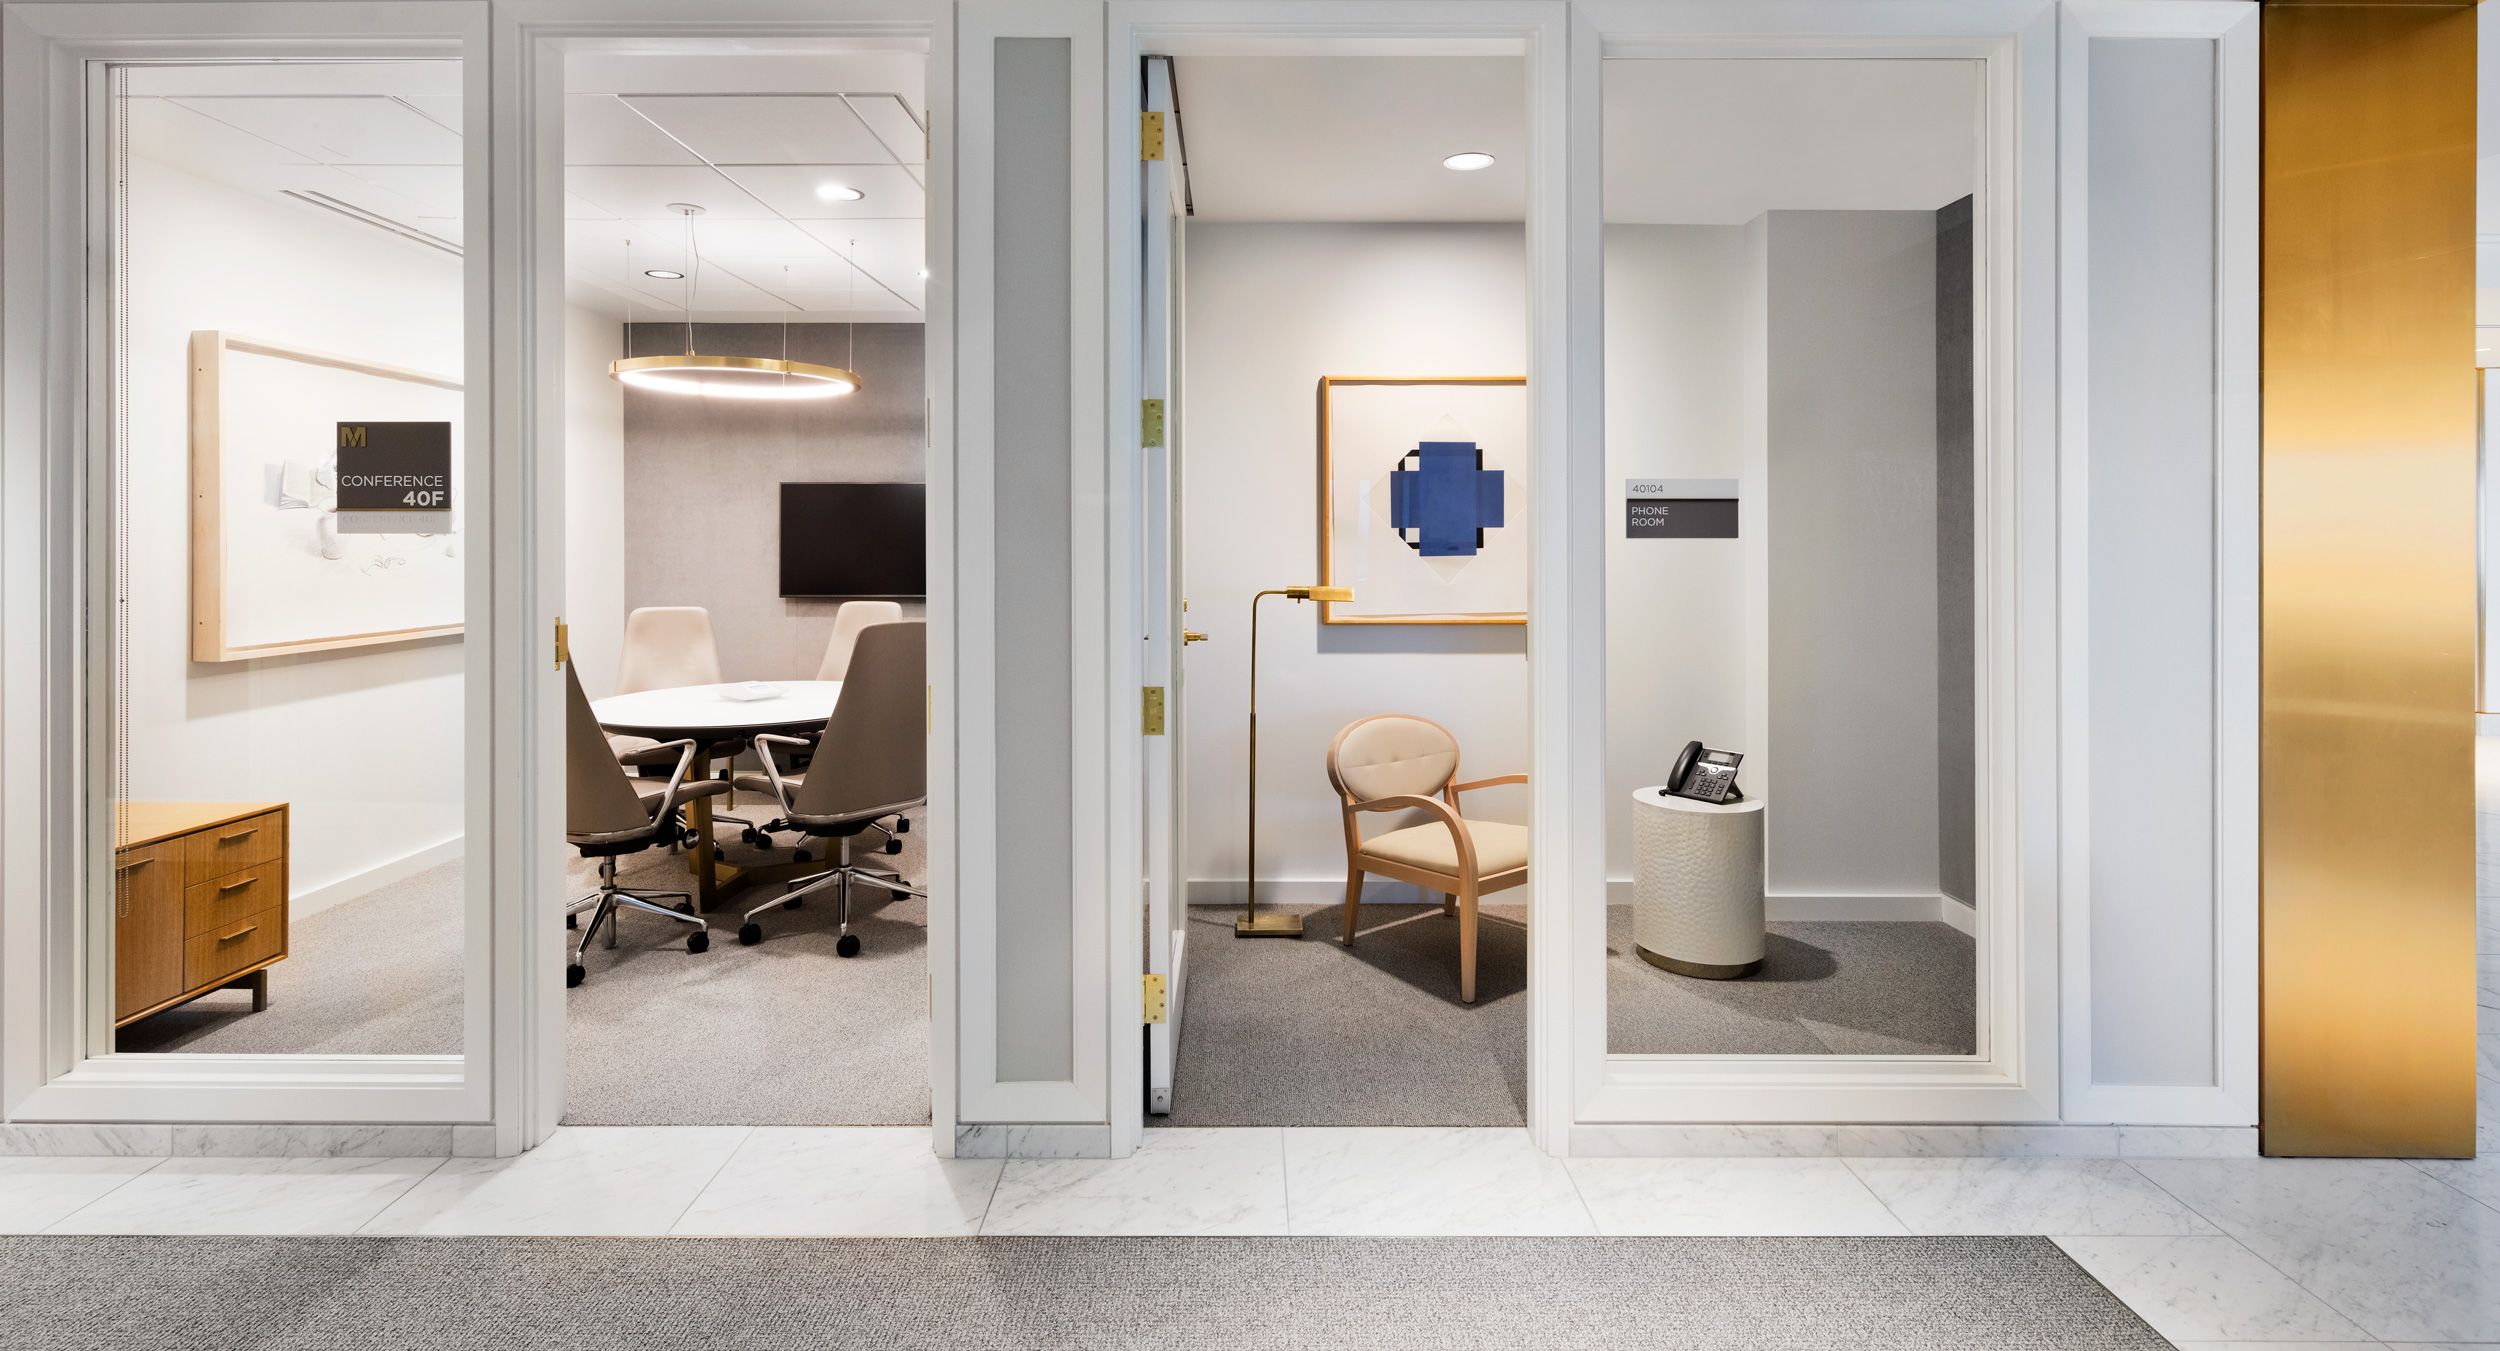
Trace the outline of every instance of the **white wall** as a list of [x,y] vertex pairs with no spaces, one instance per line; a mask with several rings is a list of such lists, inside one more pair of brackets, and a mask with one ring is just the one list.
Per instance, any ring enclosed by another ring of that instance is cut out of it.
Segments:
[[574,305],[566,310],[565,393],[565,613],[572,659],[586,691],[595,697],[614,690],[625,610],[625,531],[623,472],[623,387],[607,374],[608,363],[621,354],[622,324]]
[[[1321,375],[1517,375],[1525,370],[1526,305],[1523,231],[1511,225],[1196,224],[1188,227],[1184,581],[1191,625],[1211,638],[1187,649],[1188,864],[1194,901],[1236,899],[1244,868],[1248,608],[1255,590],[1317,581],[1315,397]],[[1459,739],[1468,778],[1528,769],[1525,628],[1504,626],[1321,627],[1314,607],[1276,598],[1264,602],[1261,627],[1260,877],[1284,886],[1263,895],[1341,896],[1345,857],[1336,801],[1325,777],[1326,748],[1342,725],[1371,713],[1412,712],[1443,722]],[[1467,802],[1470,815],[1524,822],[1528,794],[1516,788],[1489,790]]]
[[395,874],[394,865],[456,843],[462,829],[463,647],[457,639],[216,665],[189,661],[188,346],[193,330],[222,329],[270,341],[453,376],[462,370],[460,266],[455,258],[310,210],[209,183],[152,160],[133,157],[130,186],[130,596],[129,793],[138,800],[284,800],[292,806],[291,875],[301,915]]

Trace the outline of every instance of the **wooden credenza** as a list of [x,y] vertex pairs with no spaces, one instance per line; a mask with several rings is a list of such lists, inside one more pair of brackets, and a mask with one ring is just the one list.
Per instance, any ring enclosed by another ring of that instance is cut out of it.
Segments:
[[118,808],[115,865],[115,1026],[121,1026],[222,988],[243,984],[252,989],[255,1012],[268,1005],[268,968],[288,954],[288,806],[284,802],[124,804]]

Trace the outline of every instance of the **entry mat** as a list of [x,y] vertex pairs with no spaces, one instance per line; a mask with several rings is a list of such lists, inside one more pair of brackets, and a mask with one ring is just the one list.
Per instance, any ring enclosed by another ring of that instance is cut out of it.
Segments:
[[980,1348],[1572,1348],[1919,1348],[2164,1348],[2168,1344],[2046,1238],[1018,1238],[934,1239],[45,1237],[0,1238],[0,1346],[15,1348],[303,1349],[430,1348]]

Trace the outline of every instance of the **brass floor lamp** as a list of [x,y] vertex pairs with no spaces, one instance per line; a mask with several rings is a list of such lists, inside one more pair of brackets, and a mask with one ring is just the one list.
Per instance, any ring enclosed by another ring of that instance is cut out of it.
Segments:
[[1248,839],[1246,862],[1245,910],[1235,926],[1237,936],[1278,936],[1299,938],[1303,931],[1302,917],[1287,913],[1259,913],[1256,894],[1257,666],[1258,601],[1279,594],[1296,601],[1344,602],[1353,600],[1352,588],[1333,586],[1293,586],[1259,591],[1252,598],[1249,646],[1250,692],[1249,702]]

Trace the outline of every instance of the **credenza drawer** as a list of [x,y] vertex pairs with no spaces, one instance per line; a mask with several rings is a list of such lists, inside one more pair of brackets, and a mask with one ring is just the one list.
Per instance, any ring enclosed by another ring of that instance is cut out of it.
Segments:
[[272,908],[188,939],[185,963],[185,985],[196,988],[230,977],[241,970],[276,957],[284,949],[284,911]]
[[186,883],[196,884],[216,879],[236,870],[279,858],[285,847],[281,812],[269,812],[196,831],[186,837]]
[[185,888],[186,936],[195,937],[213,929],[228,930],[256,913],[278,907],[284,898],[278,894],[282,884],[283,868],[274,860]]

